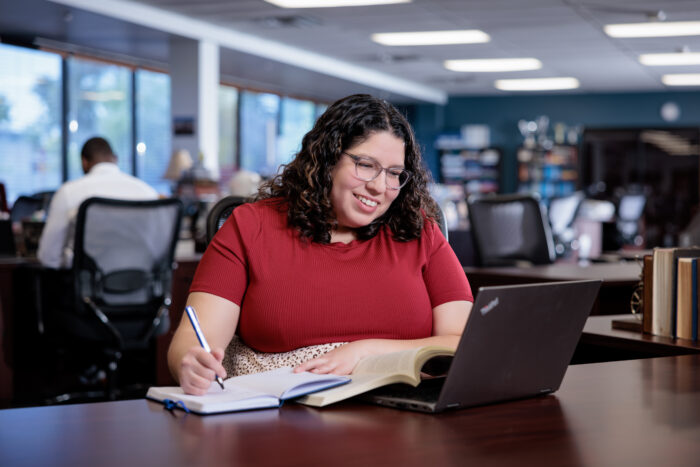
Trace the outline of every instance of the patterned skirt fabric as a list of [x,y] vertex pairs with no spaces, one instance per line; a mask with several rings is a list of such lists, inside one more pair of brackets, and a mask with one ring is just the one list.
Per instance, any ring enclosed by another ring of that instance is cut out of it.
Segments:
[[254,350],[245,344],[238,336],[234,336],[230,344],[226,349],[223,361],[223,365],[226,370],[229,377],[261,372],[288,366],[294,367],[306,361],[318,357],[346,343],[343,342],[315,345],[301,348],[286,352],[276,353],[271,353],[261,352]]

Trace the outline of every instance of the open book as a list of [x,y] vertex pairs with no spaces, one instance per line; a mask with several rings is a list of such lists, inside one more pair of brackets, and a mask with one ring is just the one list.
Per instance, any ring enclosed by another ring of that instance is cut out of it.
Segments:
[[182,403],[190,411],[201,414],[205,414],[275,407],[279,407],[282,401],[301,396],[317,391],[348,383],[351,379],[347,376],[329,375],[319,375],[307,372],[293,373],[291,366],[265,372],[228,378],[224,382],[225,389],[221,389],[216,382],[213,382],[207,393],[201,396],[185,394],[181,387],[177,386],[169,387],[150,387],[147,393],[147,398],[162,402]]
[[[351,375],[351,382],[342,386],[313,393],[296,400],[296,402],[311,406],[322,407],[366,392],[379,387],[396,383],[405,383],[417,387],[421,380],[421,372],[436,376],[446,374],[447,367],[445,359],[440,357],[450,357],[454,356],[454,350],[446,347],[434,346],[424,346],[419,348],[366,357],[359,362]],[[433,369],[429,372],[428,365],[433,365]]]

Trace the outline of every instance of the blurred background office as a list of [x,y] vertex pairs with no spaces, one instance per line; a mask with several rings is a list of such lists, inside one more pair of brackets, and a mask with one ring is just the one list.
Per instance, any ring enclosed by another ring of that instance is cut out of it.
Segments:
[[[594,231],[598,251],[677,244],[698,208],[700,121],[700,54],[700,7],[697,2],[621,1],[612,5],[576,0],[543,0],[525,3],[508,0],[469,2],[415,0],[314,2],[286,0],[254,0],[223,2],[40,0],[0,1],[0,182],[4,183],[8,210],[23,196],[47,200],[60,183],[80,176],[79,145],[90,135],[101,134],[113,141],[121,169],[146,181],[164,196],[179,196],[187,205],[183,234],[199,237],[207,210],[236,186],[235,173],[270,177],[295,154],[301,139],[330,101],[352,93],[369,92],[398,104],[412,121],[436,185],[433,189],[452,230],[468,230],[466,199],[471,194],[537,193],[546,208],[558,204],[549,214],[555,228],[569,229],[560,236],[559,255],[579,246],[580,218],[601,224]],[[42,205],[21,218],[40,222],[46,206]],[[613,207],[608,216],[599,216],[604,202]],[[590,204],[597,202],[599,211],[590,218]],[[568,204],[559,201],[572,195],[579,200]]]
[[[396,104],[411,121],[433,179],[431,194],[440,203],[453,248],[464,266],[521,265],[619,260],[636,256],[653,247],[698,244],[700,235],[700,1],[621,0],[611,3],[583,0],[475,0],[242,0],[229,2],[165,0],[0,0],[0,404],[37,403],[34,363],[21,360],[27,354],[21,344],[35,345],[45,331],[36,302],[49,296],[32,290],[36,247],[54,191],[64,182],[81,177],[80,145],[96,133],[111,141],[120,169],[143,180],[165,198],[176,198],[184,213],[173,242],[177,269],[166,274],[161,299],[178,318],[199,255],[225,216],[293,157],[303,137],[329,103],[352,93],[370,93]],[[120,364],[140,384],[169,383],[162,355],[168,341],[167,325],[149,336],[143,375],[133,371],[125,357]],[[79,367],[76,374],[98,384],[104,372]],[[487,241],[494,231],[500,242]],[[105,349],[112,357],[122,350]]]

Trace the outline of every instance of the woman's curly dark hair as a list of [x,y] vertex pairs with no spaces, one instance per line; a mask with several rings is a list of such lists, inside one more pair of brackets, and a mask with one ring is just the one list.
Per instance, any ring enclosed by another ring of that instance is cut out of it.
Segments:
[[425,217],[436,219],[437,207],[428,192],[427,186],[429,175],[422,165],[420,151],[409,123],[394,106],[383,100],[362,93],[346,97],[335,102],[319,117],[314,126],[303,138],[301,149],[294,159],[284,167],[282,172],[261,186],[257,199],[281,198],[288,207],[288,224],[299,230],[301,237],[320,243],[330,243],[331,231],[338,225],[330,198],[332,186],[332,170],[347,149],[364,141],[376,132],[389,131],[405,143],[405,167],[411,175],[406,185],[402,187],[397,197],[386,212],[367,226],[355,229],[358,239],[368,239],[374,237],[384,223],[389,226],[395,239],[402,241],[408,241],[420,237]]

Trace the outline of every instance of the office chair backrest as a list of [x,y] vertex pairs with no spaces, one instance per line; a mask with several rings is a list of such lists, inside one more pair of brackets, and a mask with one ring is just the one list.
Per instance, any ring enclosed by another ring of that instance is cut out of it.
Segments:
[[121,200],[101,198],[89,198],[80,205],[76,220],[73,269],[76,278],[77,296],[91,298],[99,304],[112,305],[130,305],[139,306],[169,296],[175,247],[179,234],[183,203],[176,199],[164,199],[145,201]]
[[232,213],[235,208],[249,201],[249,198],[238,196],[227,196],[218,201],[209,212],[207,216],[207,225],[206,229],[207,239],[207,244],[211,241],[213,237]]
[[483,266],[500,266],[517,265],[521,263],[538,264],[548,264],[553,262],[555,258],[554,243],[545,210],[537,196],[530,194],[517,194],[515,195],[473,195],[468,198],[468,215],[478,263]]
[[448,234],[448,230],[445,213],[443,209],[440,205],[436,203],[438,209],[437,212],[437,218],[436,220],[441,231],[444,235],[445,239],[449,241]]

